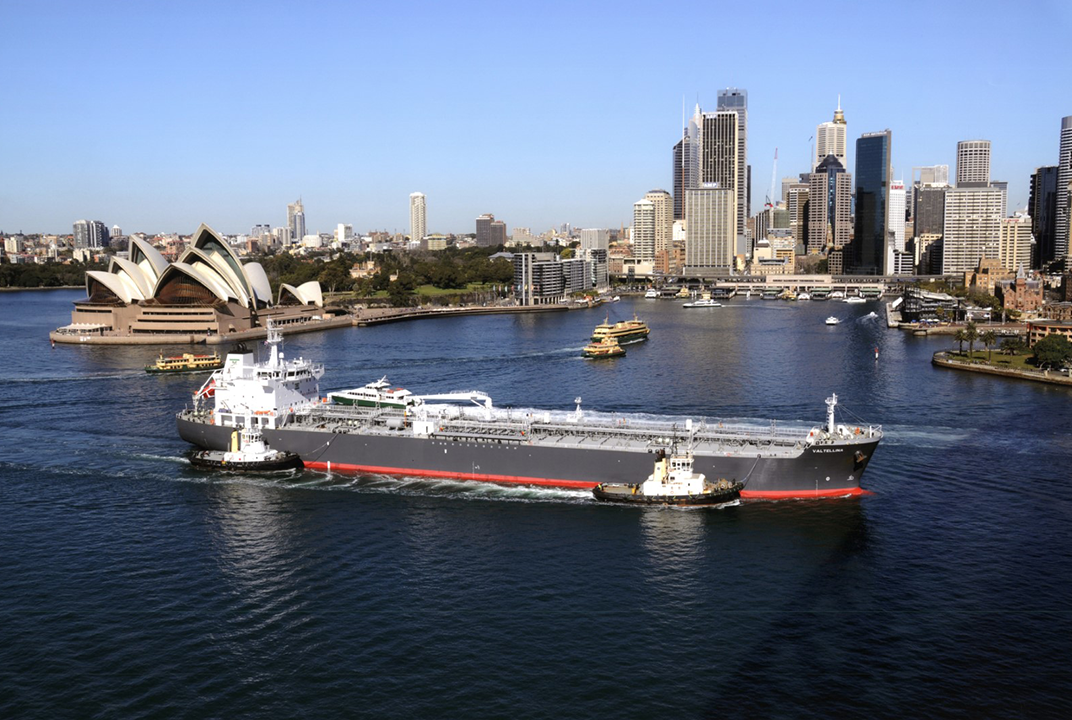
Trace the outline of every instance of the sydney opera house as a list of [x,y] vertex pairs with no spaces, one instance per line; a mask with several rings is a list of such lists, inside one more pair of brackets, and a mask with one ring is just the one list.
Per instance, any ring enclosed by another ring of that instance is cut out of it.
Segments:
[[319,283],[314,281],[295,287],[283,283],[274,302],[269,281],[261,264],[253,262],[242,263],[230,246],[213,230],[202,223],[176,262],[169,263],[148,241],[131,237],[128,258],[113,257],[107,271],[89,271],[86,275],[86,299],[75,302],[71,323],[50,334],[56,342],[155,343],[219,342],[233,335],[237,340],[263,328],[269,318],[281,326],[321,325],[329,317],[323,310],[323,299]]

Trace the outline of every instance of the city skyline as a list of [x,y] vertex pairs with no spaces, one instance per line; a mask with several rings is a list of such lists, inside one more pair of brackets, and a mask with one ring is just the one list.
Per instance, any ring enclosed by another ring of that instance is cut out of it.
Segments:
[[[660,39],[640,49],[627,45],[630,17],[614,4],[486,11],[477,6],[429,7],[416,25],[404,10],[327,5],[299,19],[274,7],[226,7],[192,4],[169,8],[48,3],[8,7],[10,80],[0,92],[6,111],[0,118],[5,147],[5,180],[0,186],[0,230],[69,234],[73,221],[93,217],[133,232],[187,232],[204,221],[233,234],[259,223],[283,226],[280,209],[300,195],[306,203],[308,232],[328,232],[339,223],[405,232],[409,225],[407,196],[417,187],[436,203],[431,232],[472,233],[472,219],[491,206],[513,225],[541,229],[568,222],[577,227],[616,227],[630,222],[633,202],[652,187],[673,188],[667,150],[681,138],[682,105],[716,108],[719,92],[732,86],[748,91],[748,164],[752,166],[751,215],[761,209],[776,147],[781,177],[810,170],[816,126],[829,120],[839,97],[850,124],[849,149],[862,134],[890,128],[894,135],[893,178],[910,181],[913,166],[955,164],[956,142],[976,138],[992,141],[991,176],[1009,181],[1008,211],[1025,207],[1034,168],[1057,164],[1061,118],[1072,112],[1049,78],[1065,76],[1070,62],[1057,53],[1050,72],[1036,72],[1034,48],[1059,41],[1072,16],[1067,8],[1051,2],[1009,25],[996,3],[974,5],[969,18],[952,7],[927,7],[928,23],[920,23],[918,6],[896,6],[881,13],[886,36],[910,39],[895,71],[877,81],[865,62],[832,64],[830,73],[795,84],[782,54],[754,58],[747,32],[725,35],[727,61],[715,73],[703,63],[680,63],[673,18],[652,18],[649,32]],[[755,10],[711,8],[697,3],[689,16],[749,28],[762,24],[790,50],[821,31],[822,21],[785,4]],[[463,40],[477,30],[513,39],[504,61],[489,64]],[[266,55],[251,51],[250,38],[294,35],[308,38],[308,48]],[[872,52],[867,32],[841,37],[838,50],[847,58]],[[833,2],[830,9],[861,27],[879,13]],[[523,52],[546,36],[558,39],[562,52]],[[975,41],[1001,27],[1003,53]],[[108,38],[86,54],[76,49],[89,36]],[[454,33],[461,44],[444,54],[442,40]],[[281,96],[296,101],[290,109],[273,109]],[[638,82],[646,88],[644,103],[633,102]],[[1003,110],[1012,95],[1018,97],[1016,114]],[[212,51],[204,51],[205,28],[211,29]],[[913,49],[941,47],[941,55]]]

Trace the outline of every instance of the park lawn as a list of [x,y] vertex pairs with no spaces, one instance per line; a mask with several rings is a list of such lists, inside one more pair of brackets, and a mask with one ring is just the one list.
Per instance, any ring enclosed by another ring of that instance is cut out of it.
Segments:
[[[1016,355],[1004,355],[997,350],[993,350],[989,364],[998,367],[1025,370],[1035,370],[1039,369],[1032,363],[1028,362],[1034,356],[1030,354]],[[957,359],[966,360],[983,364],[987,364],[988,353],[984,350],[977,350],[969,355],[967,351],[962,354],[954,352],[953,354]]]
[[481,283],[470,283],[464,288],[459,288],[449,289],[439,288],[432,285],[421,285],[416,290],[416,294],[431,297],[460,294],[488,289],[494,286]]

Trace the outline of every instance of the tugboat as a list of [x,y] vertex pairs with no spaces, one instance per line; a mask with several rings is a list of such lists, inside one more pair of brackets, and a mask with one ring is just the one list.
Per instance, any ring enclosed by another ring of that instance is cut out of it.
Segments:
[[260,431],[252,428],[243,428],[232,432],[230,450],[206,450],[193,452],[189,456],[190,463],[195,467],[233,472],[265,472],[294,469],[303,467],[303,462],[296,453],[273,450],[267,446]]
[[196,355],[192,353],[184,353],[180,356],[165,357],[161,354],[154,364],[145,366],[145,372],[152,374],[170,374],[204,372],[209,372],[222,368],[223,362],[220,356],[215,352],[210,355]]
[[585,346],[582,352],[583,357],[594,359],[609,358],[623,356],[626,352],[625,350],[614,337],[608,335],[603,337],[598,341],[594,341]]
[[653,472],[643,483],[631,484],[602,483],[594,487],[592,491],[595,498],[600,501],[650,505],[696,506],[711,505],[722,505],[739,499],[743,483],[722,479],[712,483],[707,481],[705,475],[693,472],[693,457],[691,453],[666,457],[665,451],[659,450]]

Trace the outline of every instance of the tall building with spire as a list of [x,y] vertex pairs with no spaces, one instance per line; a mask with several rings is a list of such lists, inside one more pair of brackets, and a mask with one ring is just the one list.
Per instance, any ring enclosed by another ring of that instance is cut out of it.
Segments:
[[1072,219],[1072,192],[1069,187],[1072,182],[1072,116],[1062,117],[1059,150],[1059,159],[1057,167],[1056,222],[1054,233],[1054,253],[1055,259],[1065,259],[1069,254],[1069,244],[1072,233],[1070,226]]
[[673,219],[678,220],[685,218],[685,197],[687,190],[697,188],[700,183],[701,133],[702,115],[698,103],[693,114],[684,127],[682,138],[673,148]]
[[850,242],[852,231],[851,211],[852,207],[852,177],[835,155],[828,155],[809,175],[808,193],[807,253],[818,254],[830,249],[840,249]]
[[426,222],[426,199],[424,194],[419,192],[415,192],[410,195],[410,237],[411,241],[419,241],[423,239],[427,233]]
[[293,242],[300,243],[306,233],[306,229],[304,211],[302,200],[300,199],[294,203],[288,204],[287,209],[287,226],[290,230],[290,235]]
[[746,232],[750,201],[749,174],[747,159],[747,91],[739,88],[727,88],[718,93],[717,111],[735,114],[737,127],[735,148],[736,158],[735,176],[736,216],[737,253],[744,253],[751,250],[746,245]]
[[826,157],[832,155],[839,161],[843,168],[847,168],[847,124],[842,110],[839,94],[838,99],[838,106],[831,121],[822,123],[817,126],[815,140],[815,154],[812,167],[816,168],[824,161]]

